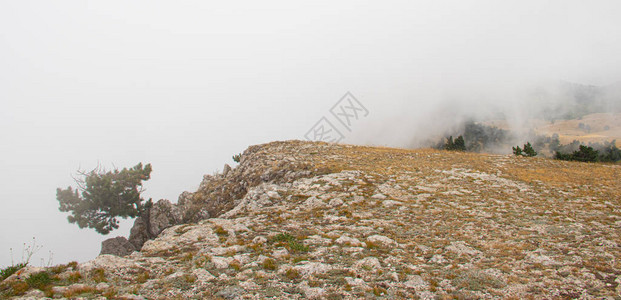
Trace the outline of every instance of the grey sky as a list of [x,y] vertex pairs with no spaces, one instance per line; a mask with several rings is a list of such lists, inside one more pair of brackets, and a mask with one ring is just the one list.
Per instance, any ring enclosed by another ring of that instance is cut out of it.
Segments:
[[404,146],[427,130],[416,126],[447,105],[478,111],[490,104],[508,104],[520,97],[523,88],[540,82],[562,80],[594,84],[610,84],[621,80],[621,1],[612,1],[176,1],[0,1],[0,265],[10,264],[9,248],[13,247],[18,261],[22,243],[34,237],[44,246],[38,257],[53,251],[55,263],[93,258],[98,252],[101,239],[128,234],[129,224],[105,237],[68,223],[58,209],[54,189],[72,184],[71,174],[79,168],[132,166],[138,162],[153,163],[152,179],[147,183],[146,197],[176,199],[183,190],[195,190],[204,174],[212,174],[249,145],[276,140],[299,139],[348,90],[369,108],[369,116],[354,126],[344,142]]

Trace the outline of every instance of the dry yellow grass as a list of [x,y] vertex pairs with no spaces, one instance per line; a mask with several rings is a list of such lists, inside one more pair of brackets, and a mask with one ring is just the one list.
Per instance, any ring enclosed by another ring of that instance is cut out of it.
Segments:
[[[529,120],[525,126],[534,130],[537,134],[546,136],[559,135],[560,144],[568,144],[575,140],[585,143],[597,142],[599,143],[617,140],[617,146],[621,146],[621,113],[595,113],[586,115],[579,119],[547,121],[535,119]],[[501,129],[512,130],[511,126],[504,120],[485,121],[484,124],[497,127]],[[592,129],[589,131],[579,128],[581,122],[585,126],[587,125]]]
[[508,155],[498,155],[444,151],[429,149],[418,149],[414,150],[393,148],[357,146],[347,146],[335,149],[330,153],[339,154],[328,157],[323,157],[315,162],[317,168],[328,168],[335,172],[343,170],[358,170],[383,176],[403,172],[421,172],[430,174],[435,170],[443,170],[455,168],[469,169],[492,174],[500,172],[500,176],[509,179],[523,181],[527,183],[540,182],[554,186],[582,186],[601,185],[609,188],[602,191],[608,199],[619,199],[621,195],[621,168],[619,164],[586,163],[561,161],[544,158],[529,158],[515,157]]

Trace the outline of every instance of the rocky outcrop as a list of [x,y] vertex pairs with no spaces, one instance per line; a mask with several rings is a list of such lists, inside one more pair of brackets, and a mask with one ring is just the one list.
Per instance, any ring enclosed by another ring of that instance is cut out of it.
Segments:
[[225,172],[214,176],[205,175],[197,191],[193,193],[184,195],[183,221],[187,223],[199,221],[209,217],[216,217],[233,208],[246,194],[249,189],[263,183],[277,183],[292,182],[297,179],[311,177],[317,175],[330,173],[337,170],[332,165],[314,162],[321,159],[319,154],[338,146],[325,143],[310,144],[306,142],[296,141],[289,142],[276,142],[250,147],[242,153],[239,165],[235,168],[225,165]]
[[[268,144],[249,147],[241,156],[240,164],[234,169],[225,163],[223,174],[205,175],[197,191],[192,193],[186,191],[181,194],[176,205],[165,199],[156,202],[147,214],[136,219],[130,232],[129,241],[139,251],[145,242],[156,237],[164,229],[177,224],[197,222],[212,217],[216,217],[232,209],[246,194],[248,189],[263,183],[274,183],[291,182],[299,178],[328,173],[332,171],[329,166],[312,164],[307,160],[300,160],[300,157],[311,157],[316,155],[318,150],[326,150],[335,146],[328,144],[316,144],[312,148],[303,142],[292,141],[294,142],[276,142]],[[117,253],[125,253],[123,250]]]
[[163,230],[174,225],[180,224],[182,221],[182,215],[181,206],[176,205],[167,200],[162,199],[155,203],[148,211],[145,216],[138,217],[135,221],[130,233],[129,242],[133,244],[136,249],[140,249],[146,241],[158,236]]
[[[179,224],[164,229],[154,238],[146,241],[140,250],[124,257],[103,254],[89,262],[43,269],[28,269],[19,278],[16,274],[0,284],[0,298],[21,295],[37,298],[104,297],[126,299],[267,299],[417,299],[490,299],[501,298],[568,299],[614,299],[621,293],[620,260],[621,191],[618,187],[621,166],[580,163],[428,150],[407,150],[292,142],[263,145],[264,154],[254,158],[268,163],[248,162],[242,165],[270,166],[273,157],[308,166],[308,170],[334,170],[325,174],[286,180],[288,171],[262,169],[274,180],[260,183],[248,189],[241,198],[232,200],[232,208],[197,222]],[[177,205],[158,203],[160,220],[177,220],[182,214],[171,207],[186,209],[202,201],[203,193],[182,193]],[[42,271],[47,272],[55,279],[38,293],[24,281],[24,277]],[[200,190],[224,196],[210,186],[221,175],[212,177]],[[228,177],[236,175],[238,167],[229,171]],[[159,231],[173,221],[160,223]],[[597,181],[585,174],[597,174]]]
[[145,242],[158,236],[164,229],[182,223],[182,205],[176,205],[167,200],[163,199],[156,202],[143,216],[136,218],[130,232],[129,240],[123,237],[118,237],[105,240],[102,244],[102,248],[100,254],[110,254],[120,256],[128,255],[135,251],[140,250]]

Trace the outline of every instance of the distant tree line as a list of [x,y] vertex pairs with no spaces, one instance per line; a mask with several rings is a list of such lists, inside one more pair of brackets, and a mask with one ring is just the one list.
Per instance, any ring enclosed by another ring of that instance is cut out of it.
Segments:
[[[554,158],[562,160],[566,160],[586,162],[616,162],[621,161],[621,150],[617,148],[615,140],[608,142],[583,144],[579,141],[575,140],[571,143],[562,146],[557,133],[552,136],[541,136],[531,132],[530,136],[533,137],[533,143],[528,142],[521,147],[519,146],[512,147],[513,153],[517,156],[533,157],[547,148]],[[455,138],[452,135],[442,139],[434,148],[438,149],[456,151],[481,152],[485,150],[504,148],[510,141],[512,137],[508,131],[485,125],[477,124],[473,122],[467,122],[464,127],[464,133]]]
[[621,161],[621,150],[616,147],[616,139],[610,142],[596,143],[589,143],[587,146],[575,139],[571,144],[561,145],[555,150],[555,159],[565,160],[587,162],[616,162]]
[[[585,145],[579,141],[575,140],[571,143],[565,145],[561,145],[558,139],[558,135],[548,140],[549,149],[554,152],[554,158],[561,160],[587,162],[616,162],[621,161],[621,150],[616,147],[616,141],[597,143],[591,143]],[[529,141],[522,150],[519,146],[513,147],[513,154],[517,156],[535,156],[538,154],[531,145]],[[538,143],[543,144],[544,139],[538,137]]]
[[453,135],[444,138],[433,147],[437,149],[476,152],[488,151],[492,149],[498,149],[504,147],[510,142],[512,138],[508,131],[491,126],[476,123],[472,121],[469,121],[464,124],[464,128],[457,138],[453,139]]
[[[616,162],[621,161],[621,150],[617,148],[615,140],[608,142],[583,144],[575,139],[572,143],[561,145],[558,133],[551,136],[538,135],[532,130],[529,135],[532,142],[528,142],[521,147],[518,146],[512,147],[514,155],[531,157],[542,153],[546,156],[558,159],[588,162]],[[480,152],[486,151],[493,152],[499,149],[505,149],[513,143],[515,138],[509,131],[490,126],[469,121],[464,124],[462,132],[454,139],[452,135],[442,138],[438,143],[432,146],[437,149],[457,151]]]

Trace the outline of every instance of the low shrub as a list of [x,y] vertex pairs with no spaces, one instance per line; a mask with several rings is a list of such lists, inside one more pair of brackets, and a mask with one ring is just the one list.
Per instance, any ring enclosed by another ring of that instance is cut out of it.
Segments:
[[106,280],[105,273],[105,269],[101,268],[99,268],[91,270],[90,275],[90,276],[94,281],[98,283],[107,281]]
[[291,268],[286,271],[285,275],[288,279],[293,280],[299,277],[300,275],[299,271],[297,269]]
[[23,268],[28,264],[24,263],[21,263],[19,264],[14,265],[1,269],[0,270],[0,281],[1,281],[7,278],[17,272]]
[[309,250],[309,247],[298,241],[297,238],[292,235],[288,233],[279,233],[279,234],[272,238],[272,242],[275,243],[284,243],[284,245],[289,251],[297,253],[306,252]]
[[35,273],[30,275],[26,280],[26,282],[30,287],[35,288],[40,290],[44,290],[51,284],[53,280],[49,273],[45,271],[40,271],[42,272]]
[[277,269],[277,265],[275,261],[275,260],[268,258],[269,259],[265,259],[262,264],[263,268],[267,269],[268,270],[275,270]]
[[214,227],[214,233],[215,233],[220,236],[223,236],[228,235],[228,231],[227,231],[221,226],[218,225]]
[[294,241],[297,239],[292,235],[291,235],[288,233],[280,233],[274,237],[273,238],[273,242],[285,242]]

